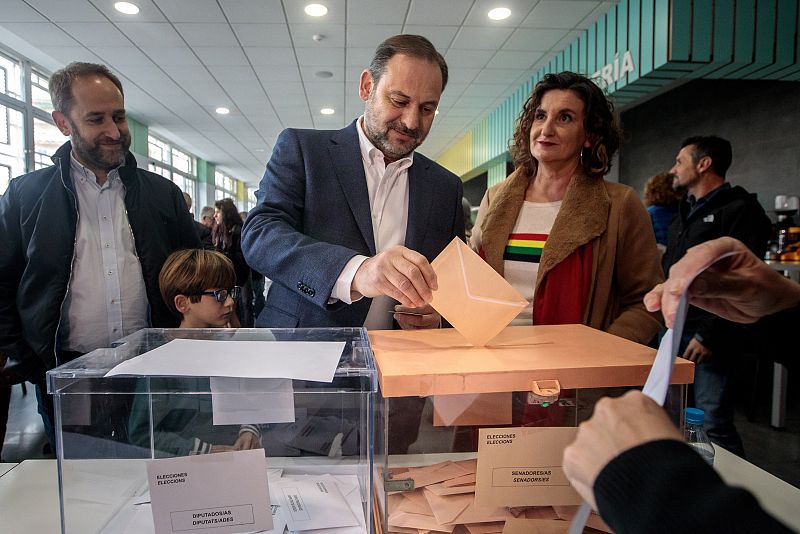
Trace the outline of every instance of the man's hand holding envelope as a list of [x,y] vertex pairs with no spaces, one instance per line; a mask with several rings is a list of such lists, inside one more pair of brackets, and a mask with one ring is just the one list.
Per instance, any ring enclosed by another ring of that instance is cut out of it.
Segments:
[[439,255],[431,264],[438,283],[438,289],[434,291],[430,304],[437,311],[460,333],[475,346],[484,346],[511,322],[528,303],[510,284],[461,240],[456,237]]

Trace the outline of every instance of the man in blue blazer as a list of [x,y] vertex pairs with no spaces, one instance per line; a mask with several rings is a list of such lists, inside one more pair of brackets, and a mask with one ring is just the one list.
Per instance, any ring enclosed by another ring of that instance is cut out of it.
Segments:
[[[440,316],[427,304],[438,283],[429,262],[456,236],[464,238],[464,220],[461,207],[462,183],[457,176],[413,150],[426,138],[448,76],[444,59],[424,36],[400,35],[388,39],[379,46],[369,68],[362,73],[358,92],[366,103],[364,115],[340,131],[286,129],[279,136],[256,195],[258,202],[242,232],[242,248],[249,265],[273,281],[265,306],[256,324],[265,327],[344,327],[391,328],[393,317],[402,328],[438,327]],[[391,313],[413,308],[422,315]]]

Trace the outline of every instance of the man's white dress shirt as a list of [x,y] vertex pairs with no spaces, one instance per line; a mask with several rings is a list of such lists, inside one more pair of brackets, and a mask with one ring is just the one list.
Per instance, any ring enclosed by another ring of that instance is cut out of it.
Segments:
[[[413,152],[408,156],[387,165],[382,152],[372,144],[363,131],[363,116],[358,119],[356,125],[369,196],[371,217],[376,254],[393,246],[405,244],[408,215],[409,190],[408,185],[408,168],[413,164]],[[331,297],[349,304],[363,297],[359,294],[351,291],[352,282],[356,272],[362,263],[368,258],[362,255],[357,255],[348,262],[336,282]],[[392,328],[392,315],[388,312],[393,310],[394,302],[390,297],[380,296],[373,298],[364,326],[370,330]]]
[[113,341],[148,326],[148,304],[142,272],[124,202],[125,190],[117,169],[110,171],[106,181],[101,187],[97,182],[95,174],[71,157],[71,175],[78,206],[78,222],[76,232],[74,258],[68,292],[61,310],[61,321],[58,331],[58,346],[60,350],[85,353],[97,348],[106,347]]

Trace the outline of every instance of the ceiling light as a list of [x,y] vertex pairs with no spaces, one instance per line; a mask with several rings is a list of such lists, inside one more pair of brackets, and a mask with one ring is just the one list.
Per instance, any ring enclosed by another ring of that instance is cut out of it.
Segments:
[[333,77],[333,73],[330,71],[321,70],[323,71],[318,71],[314,73],[315,77],[322,79],[328,79]]
[[493,9],[488,12],[488,17],[493,20],[503,20],[507,18],[511,15],[511,9],[504,7],[500,7]]
[[304,10],[307,15],[315,17],[320,17],[326,15],[328,11],[327,7],[321,4],[313,3],[305,6]]
[[335,113],[335,111],[333,108],[329,108],[328,107],[320,109],[320,113],[323,115],[331,115]]
[[118,11],[124,14],[129,15],[134,15],[139,13],[139,7],[130,2],[120,1],[114,4],[114,8]]
[[222,115],[226,115],[230,113],[230,109],[226,107],[219,107],[214,111],[218,114]]

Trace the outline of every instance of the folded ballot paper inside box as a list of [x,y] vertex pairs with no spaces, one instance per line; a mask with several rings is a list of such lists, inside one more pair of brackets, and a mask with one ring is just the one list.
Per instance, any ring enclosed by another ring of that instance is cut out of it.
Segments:
[[[470,534],[489,534],[505,532],[508,527],[515,528],[514,532],[566,533],[573,511],[578,507],[560,506],[528,506],[482,505],[475,499],[475,473],[478,466],[476,459],[457,461],[446,461],[424,466],[392,469],[393,480],[410,479],[415,483],[415,490],[391,493],[387,498],[390,511],[387,518],[386,528],[388,532],[404,534],[417,534],[422,531],[437,533],[466,532]],[[588,526],[601,532],[611,532],[598,516],[594,516]]]

